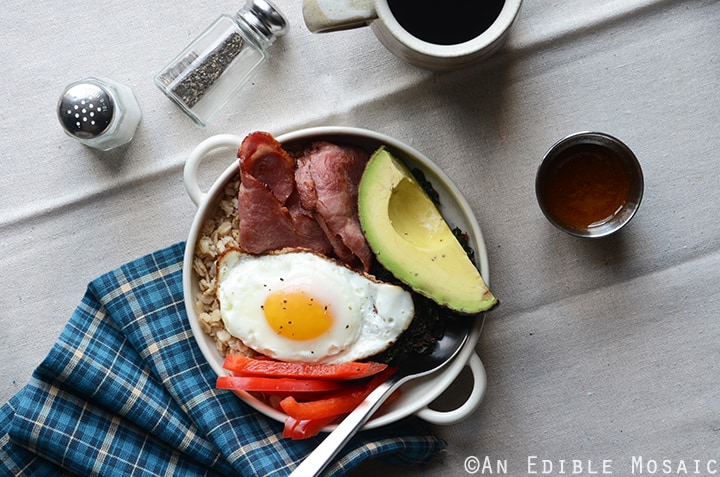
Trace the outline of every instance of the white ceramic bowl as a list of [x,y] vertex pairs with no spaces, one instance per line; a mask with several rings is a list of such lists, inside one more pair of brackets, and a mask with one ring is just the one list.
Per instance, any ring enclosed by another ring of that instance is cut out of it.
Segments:
[[[483,365],[474,351],[482,329],[483,319],[479,317],[475,323],[468,340],[454,360],[438,372],[403,385],[401,395],[368,421],[363,428],[367,429],[382,426],[414,414],[431,423],[447,425],[461,421],[471,414],[483,399],[486,387],[486,377]],[[194,336],[204,356],[218,375],[229,374],[222,366],[224,359],[216,349],[213,339],[202,330],[194,306],[195,296],[198,289],[197,278],[192,270],[193,252],[202,224],[214,206],[215,200],[222,192],[225,186],[238,172],[236,152],[244,137],[231,135],[216,135],[205,140],[192,151],[185,165],[184,180],[188,195],[198,207],[186,245],[183,268],[183,282],[186,310]],[[383,145],[409,165],[420,168],[432,183],[440,196],[442,215],[451,226],[457,226],[468,233],[480,271],[487,283],[489,276],[487,254],[480,228],[468,204],[457,188],[437,166],[420,152],[393,138],[368,130],[344,127],[320,127],[300,130],[278,136],[278,141],[285,146],[322,139],[361,146],[371,152]],[[471,370],[473,379],[472,390],[466,400],[456,409],[439,411],[433,409],[428,406],[453,383],[466,365]],[[217,179],[208,191],[203,191],[198,182],[198,169],[204,159],[209,153],[220,149],[227,149],[229,166]],[[276,420],[283,422],[287,416],[247,393],[239,392],[238,396],[255,409]],[[332,430],[334,426],[328,426],[326,430]]]

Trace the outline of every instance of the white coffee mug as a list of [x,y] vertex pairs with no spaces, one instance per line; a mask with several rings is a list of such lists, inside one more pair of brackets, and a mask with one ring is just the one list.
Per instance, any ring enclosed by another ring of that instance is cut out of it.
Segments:
[[[434,22],[441,17],[452,20],[454,14],[459,23],[472,24],[476,18],[478,24],[492,22],[483,31],[469,32],[470,38],[446,44],[433,40],[427,41],[415,32],[408,32],[410,23],[403,19],[404,27],[398,19],[401,15],[393,14],[392,5],[396,0],[303,0],[303,14],[306,25],[311,32],[322,33],[361,27],[369,25],[382,44],[395,55],[415,65],[432,70],[454,70],[469,66],[492,55],[504,42],[511,26],[518,14],[522,0],[498,0],[499,13],[495,18],[481,19],[478,4],[484,0],[469,0],[463,11],[447,12],[429,12],[430,18],[422,21]],[[405,9],[417,16],[422,9],[409,6]],[[448,3],[436,1],[437,8],[449,8]]]

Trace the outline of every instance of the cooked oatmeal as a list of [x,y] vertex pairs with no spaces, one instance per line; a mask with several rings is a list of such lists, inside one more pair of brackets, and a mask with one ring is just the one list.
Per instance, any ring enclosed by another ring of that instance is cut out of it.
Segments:
[[235,177],[228,183],[220,197],[215,200],[214,214],[207,218],[201,229],[194,252],[193,270],[198,280],[198,291],[195,298],[195,309],[204,332],[213,338],[219,352],[224,356],[229,353],[240,353],[246,355],[256,354],[238,339],[230,335],[226,330],[221,317],[219,304],[215,294],[217,272],[216,267],[216,260],[227,248],[238,247],[238,219],[237,194],[239,182],[239,177]]

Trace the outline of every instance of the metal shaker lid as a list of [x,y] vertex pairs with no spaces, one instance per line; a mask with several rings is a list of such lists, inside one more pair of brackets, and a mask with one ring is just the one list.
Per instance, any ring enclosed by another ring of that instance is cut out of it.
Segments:
[[246,5],[237,13],[258,31],[271,43],[277,38],[286,34],[289,28],[287,19],[285,17],[275,5],[268,0],[247,0]]
[[58,117],[62,125],[68,133],[81,139],[88,139],[96,137],[103,133],[112,122],[115,112],[115,105],[112,97],[108,91],[100,85],[90,82],[78,82],[68,86],[61,97],[58,106]]

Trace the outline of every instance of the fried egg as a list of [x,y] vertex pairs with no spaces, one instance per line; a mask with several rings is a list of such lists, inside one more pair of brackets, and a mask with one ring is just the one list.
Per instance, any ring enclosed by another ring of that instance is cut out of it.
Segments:
[[223,321],[228,332],[259,353],[284,361],[319,363],[336,363],[359,360],[386,350],[409,325],[414,314],[413,300],[409,292],[396,285],[378,282],[363,274],[355,272],[333,261],[313,253],[297,251],[267,255],[251,255],[232,248],[220,257],[218,264],[217,296]]

